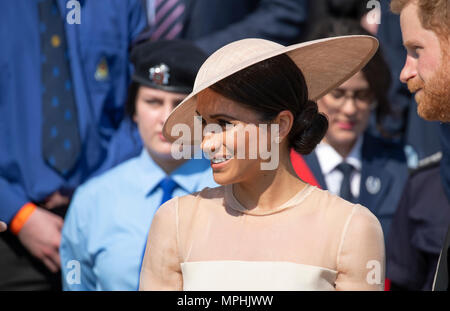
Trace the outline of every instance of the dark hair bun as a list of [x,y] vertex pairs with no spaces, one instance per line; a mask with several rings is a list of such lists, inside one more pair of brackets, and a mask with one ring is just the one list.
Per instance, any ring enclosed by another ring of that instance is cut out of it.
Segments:
[[297,152],[304,155],[311,153],[319,142],[322,140],[326,133],[328,128],[328,121],[324,114],[318,112],[318,108],[315,102],[308,100],[304,107],[294,119],[294,122],[289,137],[291,147]]

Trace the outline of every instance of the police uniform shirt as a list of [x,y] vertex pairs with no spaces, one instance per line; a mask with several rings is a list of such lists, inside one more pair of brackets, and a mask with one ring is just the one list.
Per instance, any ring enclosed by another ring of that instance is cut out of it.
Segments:
[[350,179],[352,195],[356,198],[360,197],[359,196],[362,162],[361,150],[363,139],[361,135],[357,140],[354,146],[347,157],[345,159],[330,145],[324,142],[322,142],[317,146],[315,151],[328,189],[333,194],[339,195],[342,181],[343,179],[343,173],[337,169],[337,166],[345,160],[345,162],[352,165],[354,169]]

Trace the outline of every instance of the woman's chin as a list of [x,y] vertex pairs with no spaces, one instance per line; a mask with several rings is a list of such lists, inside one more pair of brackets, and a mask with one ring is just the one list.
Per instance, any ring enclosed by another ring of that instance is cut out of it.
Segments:
[[213,177],[215,182],[220,185],[224,185],[233,184],[238,182],[238,178],[231,176],[228,174],[224,172],[214,172],[213,170]]
[[157,157],[161,159],[173,160],[174,158],[173,159],[171,148],[169,148],[166,146],[159,146],[156,148],[147,148],[150,154]]

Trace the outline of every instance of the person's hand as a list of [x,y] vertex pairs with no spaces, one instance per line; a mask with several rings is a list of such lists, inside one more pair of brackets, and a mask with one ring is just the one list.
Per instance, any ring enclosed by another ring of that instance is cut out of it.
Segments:
[[70,198],[66,196],[61,195],[59,191],[58,191],[56,192],[55,192],[44,200],[42,206],[48,209],[52,209],[63,205],[69,205],[70,201]]
[[63,219],[60,217],[38,206],[33,213],[32,213],[19,232],[18,237],[21,242],[31,254],[41,260],[48,268],[51,272],[57,272],[61,266],[59,253],[59,249],[61,237],[61,232],[63,225]]
[[1,221],[0,222],[0,232],[3,232],[7,230],[7,224]]

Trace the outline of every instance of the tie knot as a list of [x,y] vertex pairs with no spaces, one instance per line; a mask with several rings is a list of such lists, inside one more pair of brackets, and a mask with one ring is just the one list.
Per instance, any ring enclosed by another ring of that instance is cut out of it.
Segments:
[[161,180],[160,185],[164,192],[170,192],[170,193],[177,187],[177,183],[174,180],[168,176],[167,176]]
[[336,168],[340,171],[345,175],[350,175],[354,168],[351,164],[345,162],[341,162]]

